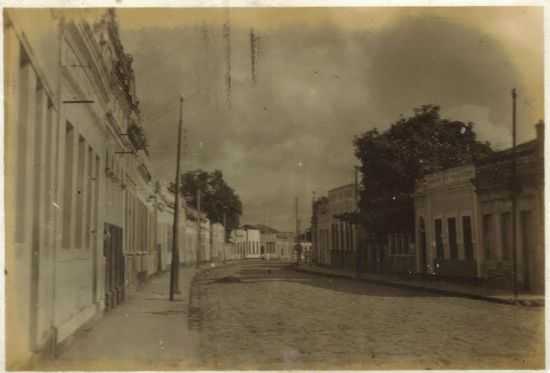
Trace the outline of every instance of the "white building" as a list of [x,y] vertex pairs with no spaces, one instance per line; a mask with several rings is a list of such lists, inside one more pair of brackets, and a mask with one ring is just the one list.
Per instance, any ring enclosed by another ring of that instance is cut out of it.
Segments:
[[242,258],[261,258],[261,234],[259,229],[245,228],[233,230],[231,235],[233,244],[235,244],[238,255]]
[[134,90],[134,77],[131,58],[124,51],[120,42],[114,12],[108,11],[92,25],[72,11],[70,19],[64,12],[45,9],[12,9],[5,11],[6,147],[6,286],[7,368],[27,367],[32,358],[52,345],[61,343],[87,322],[123,301],[127,290],[138,282],[141,273],[148,274],[156,268],[158,231],[154,184],[145,150],[138,103]]
[[223,225],[219,223],[211,224],[210,236],[211,248],[211,252],[212,260],[221,261],[226,260],[227,253],[225,251],[225,229]]
[[275,236],[277,236],[276,247],[276,254],[280,260],[287,261],[294,261],[295,257],[295,252],[294,248],[295,244],[295,234],[291,232],[280,232]]

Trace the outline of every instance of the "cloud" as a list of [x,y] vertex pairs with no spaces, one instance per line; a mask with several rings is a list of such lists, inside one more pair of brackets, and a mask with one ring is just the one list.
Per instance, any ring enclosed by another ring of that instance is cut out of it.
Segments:
[[495,150],[502,150],[512,146],[512,133],[511,126],[507,127],[502,124],[498,125],[489,120],[489,108],[472,105],[461,105],[463,106],[448,108],[450,109],[443,110],[442,116],[465,122],[474,122],[474,129],[477,135],[477,139],[484,142],[488,141]]
[[[252,82],[249,34],[255,18],[231,24],[231,107],[227,106],[226,74],[226,47],[222,33],[223,18],[177,26],[176,15],[171,16],[171,27],[124,28],[121,24],[122,35],[128,51],[134,55],[138,88],[156,174],[163,178],[173,179],[179,95],[189,96],[184,105],[184,123],[189,132],[190,153],[185,164],[186,168],[222,169],[228,181],[240,194],[244,207],[243,222],[255,223],[269,215],[271,224],[281,229],[294,229],[294,198],[299,195],[303,222],[308,221],[312,192],[322,195],[331,188],[351,182],[354,162],[352,142],[354,136],[375,126],[382,129],[417,106],[430,103],[439,104],[450,118],[476,122],[479,136],[496,144],[506,145],[506,130],[510,119],[510,88],[515,85],[527,100],[542,100],[531,81],[518,72],[517,60],[511,57],[506,40],[498,38],[498,33],[481,31],[482,21],[477,27],[438,16],[433,11],[382,9],[352,12],[348,10],[332,10],[308,23],[305,13],[258,11],[263,15],[256,20],[259,52],[256,62],[256,82]],[[521,123],[529,123],[536,115],[528,108],[521,111]],[[532,135],[531,125],[520,128],[520,137],[526,138]],[[269,27],[262,27],[260,21],[267,13],[272,15]],[[490,19],[493,25],[503,23],[501,15]],[[375,14],[386,16],[366,27]],[[342,20],[349,18],[352,25],[342,26]],[[438,10],[437,14],[455,14],[450,11]],[[198,153],[198,142],[204,142],[203,150]],[[238,10],[231,10],[235,19],[239,19]],[[286,20],[277,24],[277,13]],[[532,76],[543,78],[535,69]]]

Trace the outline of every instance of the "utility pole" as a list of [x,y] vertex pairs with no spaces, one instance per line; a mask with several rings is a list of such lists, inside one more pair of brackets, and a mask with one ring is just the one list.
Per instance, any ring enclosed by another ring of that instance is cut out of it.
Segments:
[[301,256],[300,244],[299,237],[300,232],[299,221],[298,215],[299,217],[298,208],[298,198],[296,195],[295,200],[295,212],[296,226],[295,231],[296,229],[295,240],[295,246],[297,258],[297,264],[301,263],[300,262]]
[[223,260],[224,264],[226,260],[226,251],[225,253],[226,247],[226,208],[224,205],[223,210]]
[[[355,244],[355,253],[357,262],[356,263],[357,274],[359,275],[361,271],[361,265],[362,255],[360,255],[361,246],[358,240],[358,225],[355,221],[351,224],[352,226],[352,230],[353,234],[352,245]],[[358,184],[358,175],[359,167],[354,165],[354,211],[352,212],[357,212],[358,208],[358,193],[359,189]]]
[[518,184],[517,180],[516,157],[516,103],[517,95],[515,87],[512,91],[513,109],[512,108],[513,119],[512,123],[513,127],[512,132],[512,203],[512,231],[513,253],[513,280],[514,300],[517,301],[518,294],[517,273],[517,234],[516,230],[517,208],[517,190]]
[[200,259],[201,257],[200,253],[201,247],[201,219],[201,196],[200,185],[197,191],[197,205],[198,219],[197,217],[198,225],[198,229],[197,227],[198,235],[197,245],[196,258],[196,267],[198,267],[200,263]]
[[179,257],[178,236],[179,216],[180,204],[179,200],[180,192],[180,169],[181,147],[182,128],[183,124],[182,115],[183,97],[180,97],[179,126],[178,127],[177,154],[176,165],[175,188],[175,201],[174,210],[173,233],[172,260],[171,265],[170,288],[170,292],[169,297],[170,301],[174,301],[174,293],[179,293]]
[[312,193],[312,208],[311,231],[311,257],[310,264],[318,264],[319,258],[318,242],[317,231],[317,224],[316,201],[316,193],[314,190]]

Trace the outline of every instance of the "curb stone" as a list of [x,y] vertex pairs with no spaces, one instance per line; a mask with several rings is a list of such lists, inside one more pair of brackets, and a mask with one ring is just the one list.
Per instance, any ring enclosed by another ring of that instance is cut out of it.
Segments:
[[513,299],[501,298],[451,290],[430,287],[397,282],[372,279],[362,277],[358,277],[352,274],[336,273],[317,271],[310,269],[293,266],[292,269],[299,272],[308,273],[323,276],[363,281],[381,285],[415,290],[419,290],[434,293],[471,299],[510,305],[519,305],[527,307],[544,307],[545,303],[544,299],[536,300],[520,300],[516,301]]

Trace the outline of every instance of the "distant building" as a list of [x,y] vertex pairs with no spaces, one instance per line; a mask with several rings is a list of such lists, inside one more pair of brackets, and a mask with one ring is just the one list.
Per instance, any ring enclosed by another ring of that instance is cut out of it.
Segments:
[[219,223],[211,224],[210,238],[211,246],[211,256],[212,260],[221,261],[226,260],[227,253],[225,251],[225,230],[223,225]]
[[331,265],[330,244],[330,239],[332,219],[329,210],[328,197],[321,197],[314,202],[314,214],[312,227],[313,233],[313,240],[314,260],[317,264],[326,265]]
[[283,261],[294,261],[295,257],[294,247],[295,241],[295,234],[292,232],[280,232],[276,234],[277,241],[276,242],[276,254],[279,259]]
[[238,254],[241,258],[261,258],[261,234],[259,229],[250,228],[241,228],[233,230],[231,236],[233,244],[234,243],[237,250]]
[[234,259],[244,258],[245,252],[246,232],[241,228],[232,230],[230,236],[230,240],[233,245],[234,250],[232,255]]
[[312,235],[313,241],[312,256],[317,259],[319,264],[337,267],[344,267],[351,268],[355,266],[357,260],[356,256],[358,245],[358,236],[359,228],[355,225],[350,223],[345,216],[356,211],[356,192],[354,184],[349,184],[330,190],[327,197],[323,197],[314,202],[314,215],[312,229]]
[[261,232],[261,253],[265,259],[274,259],[279,258],[276,251],[277,241],[277,234],[279,233],[273,232]]

